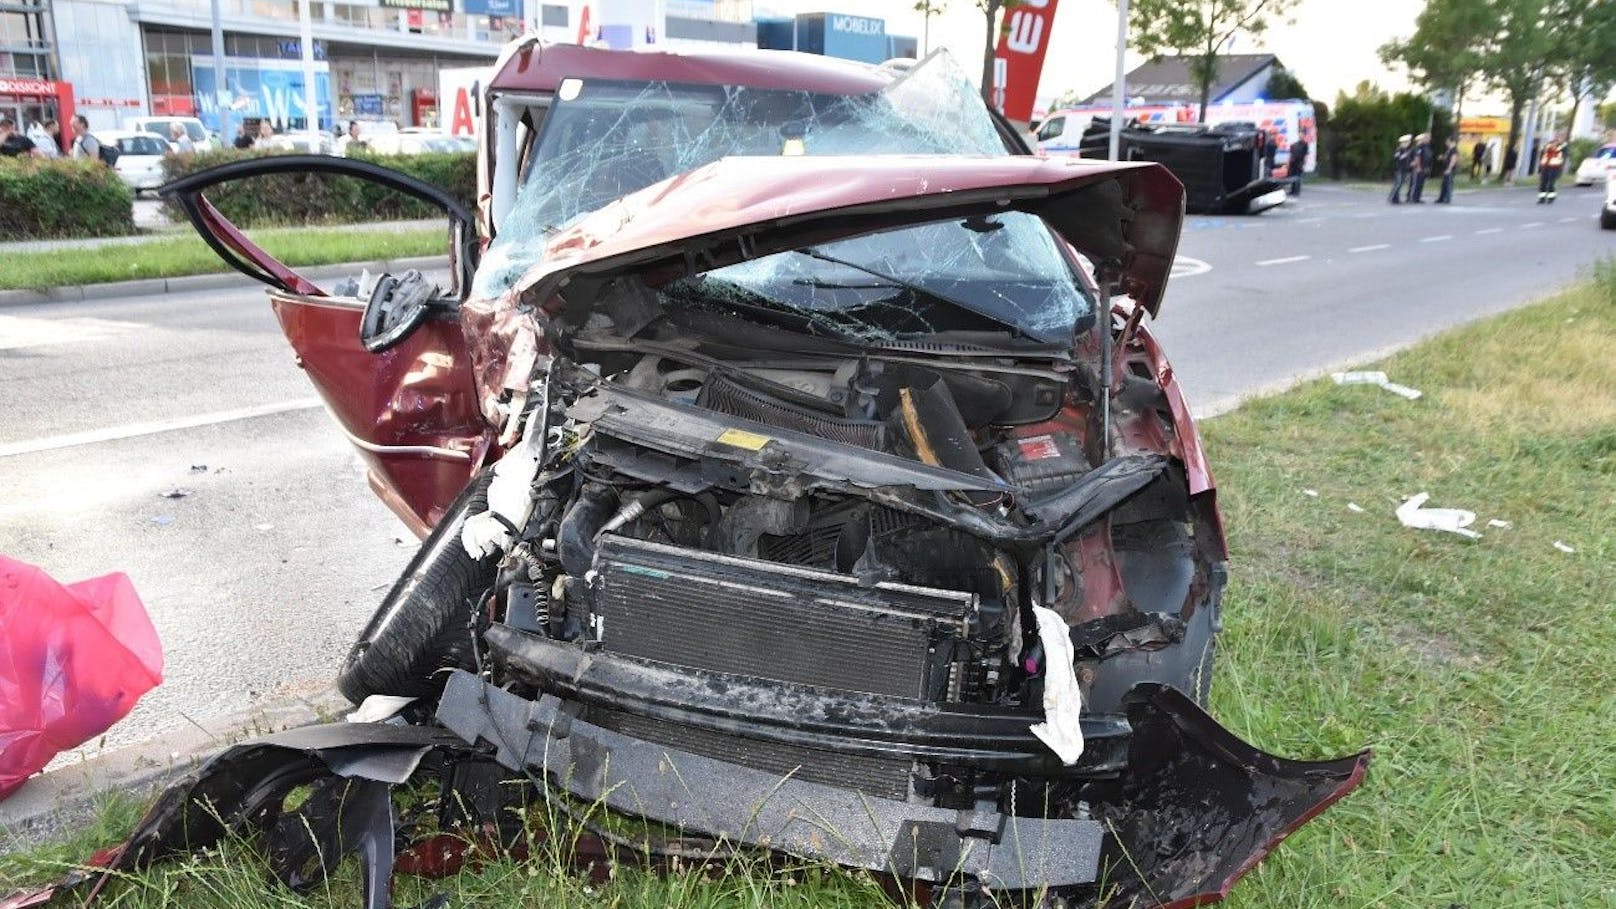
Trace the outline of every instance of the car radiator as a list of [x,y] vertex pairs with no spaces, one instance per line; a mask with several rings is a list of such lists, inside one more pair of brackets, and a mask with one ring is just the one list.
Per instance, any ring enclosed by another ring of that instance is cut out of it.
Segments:
[[[958,676],[954,643],[964,641],[977,600],[975,594],[890,583],[862,585],[852,576],[700,551],[610,535],[601,541],[595,560],[594,634],[605,650],[673,665],[838,689],[925,700],[951,700]],[[792,760],[775,746],[734,737],[602,715],[602,725],[618,726],[626,733],[768,770],[780,770]],[[908,791],[909,762],[824,754],[801,755],[798,777],[845,785],[889,797]]]

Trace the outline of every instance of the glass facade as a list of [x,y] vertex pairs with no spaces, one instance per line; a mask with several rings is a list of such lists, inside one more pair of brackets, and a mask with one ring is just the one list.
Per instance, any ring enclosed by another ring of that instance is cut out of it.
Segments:
[[56,79],[49,9],[45,0],[0,0],[0,77]]

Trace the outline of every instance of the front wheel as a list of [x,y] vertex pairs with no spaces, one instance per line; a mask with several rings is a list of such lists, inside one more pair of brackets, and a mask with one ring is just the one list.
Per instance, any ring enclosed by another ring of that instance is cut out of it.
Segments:
[[435,698],[445,685],[445,668],[474,669],[474,635],[480,635],[478,603],[495,582],[498,557],[472,558],[459,542],[464,519],[487,509],[487,490],[494,474],[491,467],[474,478],[460,493],[425,540],[362,631],[338,674],[338,689],[355,705],[374,694]]

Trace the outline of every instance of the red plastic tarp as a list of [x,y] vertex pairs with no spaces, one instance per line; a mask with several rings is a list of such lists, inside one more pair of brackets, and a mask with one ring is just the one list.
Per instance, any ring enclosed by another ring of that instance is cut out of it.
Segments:
[[90,741],[126,715],[140,697],[161,681],[163,652],[155,630],[127,575],[117,573],[62,586],[39,568],[0,555],[0,800],[6,797],[58,753]]

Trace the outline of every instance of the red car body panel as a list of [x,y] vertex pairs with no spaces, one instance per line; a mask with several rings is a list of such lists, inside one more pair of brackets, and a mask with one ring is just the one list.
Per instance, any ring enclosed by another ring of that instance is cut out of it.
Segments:
[[552,93],[564,78],[670,82],[692,84],[744,85],[749,87],[856,95],[879,91],[900,73],[863,63],[812,54],[787,54],[776,51],[726,50],[709,52],[620,51],[567,44],[542,45],[531,39],[504,53],[488,86],[491,92],[521,91]]
[[482,463],[491,443],[491,433],[477,416],[465,342],[457,322],[431,319],[397,346],[379,353],[370,353],[358,342],[361,309],[338,300],[273,294],[272,307],[302,368],[366,463],[373,489],[417,535],[424,536]]

